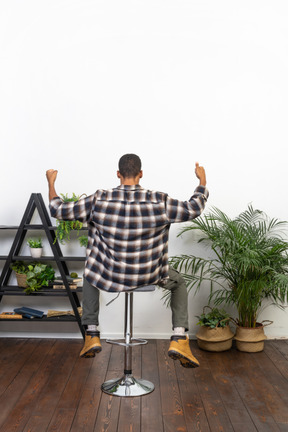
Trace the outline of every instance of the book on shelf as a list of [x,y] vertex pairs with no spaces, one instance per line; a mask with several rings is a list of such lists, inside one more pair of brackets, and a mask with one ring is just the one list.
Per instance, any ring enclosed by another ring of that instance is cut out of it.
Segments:
[[[65,285],[59,284],[53,284],[53,289],[60,290],[64,290],[66,289]],[[78,286],[76,285],[78,284],[70,284],[69,282],[69,288],[72,290],[76,290]]]
[[[83,278],[73,278],[67,275],[66,278],[68,283],[75,284],[82,282],[83,282]],[[63,278],[59,276],[58,276],[54,279],[54,283],[64,284],[63,283]]]
[[20,314],[18,314],[12,311],[13,312],[1,312],[0,315],[0,319],[22,319],[22,315]]
[[[64,311],[54,310],[48,310],[47,313],[47,318],[56,317],[62,316],[69,315],[75,316],[75,314],[73,310]],[[77,308],[79,315],[82,316],[82,308],[81,306]]]
[[37,318],[42,318],[44,314],[44,312],[36,309],[34,309],[27,307],[22,307],[18,308],[15,308],[14,311],[16,313],[22,315],[22,317],[30,319]]

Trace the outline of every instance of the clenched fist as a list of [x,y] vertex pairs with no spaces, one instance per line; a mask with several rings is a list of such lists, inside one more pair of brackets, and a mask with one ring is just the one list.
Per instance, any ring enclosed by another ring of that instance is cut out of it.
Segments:
[[196,162],[195,167],[195,172],[196,176],[199,180],[200,181],[200,185],[205,186],[206,186],[206,175],[204,167],[201,166],[200,167],[198,162]]
[[50,169],[46,171],[46,177],[48,181],[49,184],[54,184],[56,180],[58,171],[53,169]]

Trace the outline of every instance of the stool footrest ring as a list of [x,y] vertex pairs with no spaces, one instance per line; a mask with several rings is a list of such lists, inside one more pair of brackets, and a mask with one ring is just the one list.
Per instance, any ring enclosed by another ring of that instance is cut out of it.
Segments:
[[131,347],[139,345],[144,345],[148,343],[148,341],[144,339],[134,338],[132,338],[130,343],[126,343],[124,339],[107,339],[106,342],[107,343],[118,345],[126,347]]

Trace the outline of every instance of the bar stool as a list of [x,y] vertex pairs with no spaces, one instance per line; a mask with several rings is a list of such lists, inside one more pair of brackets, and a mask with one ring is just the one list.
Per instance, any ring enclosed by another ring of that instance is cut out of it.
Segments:
[[129,397],[142,396],[151,393],[154,389],[154,384],[151,382],[141,378],[135,378],[132,373],[132,347],[138,345],[143,345],[148,343],[146,339],[133,338],[133,295],[137,292],[146,292],[155,291],[155,285],[148,285],[136,289],[132,291],[125,291],[125,307],[124,330],[124,339],[106,339],[107,343],[119,345],[124,347],[124,374],[119,378],[118,378],[104,382],[101,387],[102,391],[110,395],[124,397]]

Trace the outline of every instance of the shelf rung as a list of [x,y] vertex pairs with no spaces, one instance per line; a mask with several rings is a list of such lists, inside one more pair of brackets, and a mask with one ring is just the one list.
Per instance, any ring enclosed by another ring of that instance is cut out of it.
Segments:
[[[54,256],[43,256],[39,258],[34,258],[30,256],[13,256],[12,258],[13,260],[22,261],[28,261],[26,260],[33,261],[54,261],[56,260]],[[57,258],[61,261],[65,262],[66,261],[85,261],[85,256],[80,257],[78,256],[68,256],[63,257],[59,256]],[[1,260],[1,256],[0,258]]]
[[[66,289],[55,289],[44,286],[39,291],[29,294],[30,297],[31,296],[67,296],[67,292]],[[10,285],[11,286],[2,286],[0,292],[0,297],[4,295],[6,295],[29,296],[25,293],[24,288],[19,287]],[[78,293],[82,292],[82,286],[80,286],[76,288],[78,289],[71,289],[72,294],[73,293]]]
[[12,226],[4,225],[0,225],[0,229],[3,230],[15,230],[16,228],[16,230],[20,227],[18,226]]
[[67,315],[51,317],[47,318],[47,316],[45,315],[41,318],[35,318],[31,319],[25,318],[14,319],[8,318],[0,318],[0,322],[3,321],[16,322],[14,321],[21,322],[47,322],[77,322],[76,318],[75,317],[71,315]]

